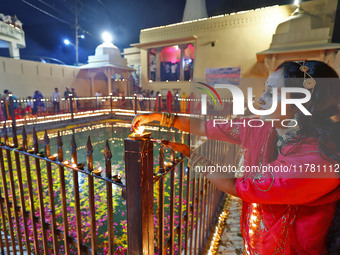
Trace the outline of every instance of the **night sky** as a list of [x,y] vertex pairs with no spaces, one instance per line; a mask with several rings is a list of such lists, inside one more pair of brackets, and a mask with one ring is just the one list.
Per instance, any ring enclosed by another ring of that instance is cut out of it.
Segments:
[[[85,39],[79,39],[79,63],[86,63],[88,55],[93,55],[95,49],[101,42],[101,33],[105,30],[111,32],[114,38],[113,42],[121,51],[132,43],[139,43],[139,33],[141,29],[181,22],[186,0],[77,0],[78,4],[78,20],[80,28],[79,33],[85,35]],[[63,40],[66,38],[75,43],[75,37],[74,27],[75,21],[75,0],[1,0],[0,13],[11,16],[16,15],[23,24],[26,41],[26,48],[20,51],[21,59],[37,60],[37,57],[44,57],[55,58],[67,64],[72,65],[75,61],[75,51],[73,47],[64,45]],[[207,5],[208,15],[211,16],[243,10],[247,10],[267,6],[289,4],[294,0],[207,0]],[[9,49],[0,49],[0,56],[9,56]]]

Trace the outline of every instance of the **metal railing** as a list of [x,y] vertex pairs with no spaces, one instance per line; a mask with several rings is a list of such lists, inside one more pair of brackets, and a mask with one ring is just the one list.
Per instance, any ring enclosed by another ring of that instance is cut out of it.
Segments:
[[[218,215],[219,209],[226,194],[219,190],[206,178],[200,173],[193,171],[189,166],[185,168],[183,155],[176,157],[175,151],[170,150],[170,162],[165,161],[164,147],[162,143],[159,152],[159,167],[157,172],[152,164],[153,152],[153,142],[149,139],[137,140],[125,139],[125,153],[128,197],[127,201],[128,223],[128,246],[129,254],[166,254],[202,254],[206,248],[213,227]],[[204,142],[197,148],[197,152],[213,162],[221,164],[236,163],[237,146],[223,142],[210,140]],[[136,217],[129,209],[129,201],[138,205],[140,216],[129,222],[130,217]],[[154,210],[156,206],[155,214],[157,219],[154,225],[151,216]],[[156,205],[152,201],[152,193],[156,201]],[[132,175],[138,179],[129,180]],[[184,143],[184,134],[180,142]],[[164,217],[166,212],[169,217]],[[153,190],[149,187],[153,184]],[[166,205],[168,198],[168,210]]]
[[[120,189],[126,202],[127,226],[127,254],[134,254],[193,254],[202,254],[206,245],[224,195],[208,180],[185,165],[185,158],[182,154],[176,156],[175,151],[170,151],[170,162],[166,162],[164,145],[160,144],[158,169],[153,157],[155,140],[126,138],[124,142],[125,182],[112,174],[111,160],[112,154],[107,140],[103,153],[105,167],[99,175],[94,174],[100,169],[94,169],[92,142],[89,136],[86,146],[86,164],[77,162],[77,146],[73,134],[71,140],[71,159],[65,162],[63,143],[59,131],[57,139],[57,154],[51,155],[50,140],[46,130],[44,137],[44,151],[39,148],[37,133],[33,130],[33,145],[29,144],[29,139],[23,126],[22,145],[19,144],[16,128],[12,126],[12,138],[7,137],[7,127],[3,127],[0,146],[1,187],[0,191],[1,237],[0,244],[2,253],[13,254],[52,254],[97,254],[101,253],[114,254],[118,248],[114,238],[115,227],[112,189]],[[198,148],[199,153],[216,163],[235,162],[237,153],[233,145],[215,141],[205,141]],[[82,189],[79,182],[80,174],[87,177],[87,197],[88,203],[86,207],[82,204],[81,193]],[[107,209],[105,224],[96,215],[99,206],[104,204]],[[96,196],[96,182],[101,182],[105,190],[102,194],[106,198],[100,201]],[[97,230],[100,223],[107,233],[104,238],[98,238]],[[89,222],[89,230],[84,227],[84,222]],[[184,144],[184,133],[180,141]],[[67,182],[65,175],[71,176]],[[71,234],[70,229],[76,229]]]
[[[113,186],[125,190],[126,188],[119,179],[112,179],[111,162],[112,155],[107,141],[103,152],[105,161],[105,174],[95,176],[93,166],[93,149],[90,137],[88,139],[86,147],[87,155],[87,163],[77,164],[77,147],[73,135],[71,143],[71,161],[64,161],[63,142],[58,132],[57,143],[58,151],[56,155],[50,155],[50,140],[46,131],[44,139],[44,151],[39,151],[37,132],[33,131],[33,148],[29,150],[28,138],[24,127],[22,134],[22,146],[19,146],[15,128],[11,131],[13,135],[11,142],[4,127],[0,149],[1,183],[0,205],[1,221],[1,250],[3,255],[5,247],[7,254],[23,254],[24,250],[28,254],[71,254],[73,250],[77,250],[79,254],[97,254],[99,248],[97,234],[98,219],[96,219],[96,203],[100,203],[95,197],[95,180],[103,182],[106,187],[106,200],[101,202],[107,204],[107,222],[106,226],[108,233],[106,241],[109,255],[114,253],[112,191]],[[88,198],[88,208],[81,208],[79,181],[79,173],[87,176]],[[81,209],[88,212],[86,220],[90,222],[90,242],[85,242],[83,234],[85,230]],[[65,174],[72,172],[71,183],[66,183]],[[57,215],[56,208],[56,203],[60,204],[61,213]],[[70,234],[70,228],[76,228],[76,236]],[[75,218],[75,225],[69,226],[71,218]],[[71,188],[73,197],[69,198],[69,189]],[[57,188],[54,182],[57,177],[59,184]],[[74,214],[70,210],[71,204],[74,209]],[[11,164],[15,163],[15,167]]]
[[[159,95],[155,97],[141,97],[135,94],[134,96],[122,97],[115,96],[87,97],[78,97],[70,96],[67,98],[61,98],[61,102],[53,102],[52,98],[43,98],[38,101],[34,99],[20,98],[15,98],[11,95],[6,99],[2,99],[0,113],[2,112],[2,116],[0,116],[0,120],[13,120],[17,119],[31,121],[39,119],[43,119],[47,121],[52,118],[60,117],[73,120],[79,116],[85,115],[90,113],[107,114],[113,115],[118,111],[129,111],[133,114],[143,111],[158,112],[165,111],[179,113],[201,115],[201,98],[185,98],[175,97],[170,103],[166,96]],[[221,116],[223,117],[232,115],[232,98],[225,98],[221,100],[222,104],[214,104],[212,100],[207,100],[208,107],[207,112],[207,116]]]

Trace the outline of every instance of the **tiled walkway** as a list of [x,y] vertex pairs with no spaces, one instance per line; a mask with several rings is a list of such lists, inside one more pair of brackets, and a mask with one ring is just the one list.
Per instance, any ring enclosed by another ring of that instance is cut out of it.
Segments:
[[243,240],[241,236],[240,229],[240,216],[242,205],[242,201],[238,198],[232,196],[232,199],[229,211],[231,211],[226,221],[227,222],[226,227],[222,236],[220,246],[217,254],[226,255],[241,255],[243,252]]

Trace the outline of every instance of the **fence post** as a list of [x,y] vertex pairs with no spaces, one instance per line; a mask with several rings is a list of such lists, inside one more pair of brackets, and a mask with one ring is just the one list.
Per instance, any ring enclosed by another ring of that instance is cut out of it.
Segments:
[[162,111],[161,106],[162,104],[161,99],[162,101],[161,94],[156,95],[158,96],[158,112],[161,112]]
[[125,150],[125,160],[126,182],[127,190],[126,194],[127,208],[127,221],[128,243],[128,255],[154,255],[154,230],[153,213],[154,209],[153,200],[153,142],[149,139],[144,139],[138,140],[126,138],[124,142]]
[[137,103],[138,103],[137,99],[137,95],[135,94],[134,93],[134,97],[135,105],[134,103],[135,109],[134,110],[136,115],[137,113],[138,106]]
[[114,94],[110,93],[110,116],[112,119],[113,115],[113,95]]
[[0,105],[1,109],[0,114],[0,120],[3,121],[1,120],[6,120],[7,113],[6,115],[4,111],[6,110],[5,104],[5,100],[4,102],[5,99],[1,99],[1,93],[0,95]]
[[74,120],[74,116],[73,101],[74,95],[73,94],[69,94],[70,107],[71,115],[71,119],[72,123]]
[[9,94],[9,113],[11,117],[12,121],[12,127],[14,127],[15,129],[16,125],[15,112],[14,106],[14,102],[12,94]]

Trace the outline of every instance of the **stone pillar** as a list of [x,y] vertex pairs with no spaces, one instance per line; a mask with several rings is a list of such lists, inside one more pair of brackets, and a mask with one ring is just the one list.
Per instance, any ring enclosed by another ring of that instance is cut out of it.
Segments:
[[184,65],[185,49],[186,49],[188,45],[186,44],[181,44],[183,45],[179,45],[180,51],[181,49],[180,64],[180,76],[179,80],[182,81],[184,81]]
[[95,80],[96,73],[90,72],[89,71],[88,75],[91,80],[90,85],[90,96],[94,96],[95,92],[94,90]]
[[147,65],[146,63],[147,71],[147,79],[148,83],[151,78],[151,60],[150,62],[151,56],[151,50],[153,49],[148,49],[147,52]]
[[268,71],[268,73],[269,73],[273,72],[275,67],[276,67],[276,54],[271,55],[265,56],[264,63]]
[[108,85],[108,94],[109,96],[111,92],[112,94],[112,77],[114,73],[115,73],[113,69],[109,68],[106,68],[104,71],[105,76],[106,74]]
[[125,73],[121,73],[122,78],[124,79],[125,83],[123,94],[125,96],[126,96],[130,95],[130,84],[129,79],[130,73],[128,72],[123,72]]
[[157,48],[153,50],[157,51],[156,52],[156,81],[161,81],[161,62],[160,53],[162,49],[163,48]]
[[16,43],[12,42],[10,42],[9,45],[10,57],[16,59],[20,59],[20,53]]

